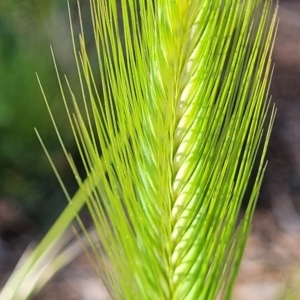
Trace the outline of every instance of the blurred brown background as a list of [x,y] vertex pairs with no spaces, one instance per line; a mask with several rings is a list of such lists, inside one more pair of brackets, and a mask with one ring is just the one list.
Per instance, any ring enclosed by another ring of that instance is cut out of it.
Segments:
[[300,1],[296,0],[283,1],[279,2],[279,23],[273,56],[275,67],[271,88],[272,101],[276,103],[277,111],[276,118],[267,155],[268,165],[256,211],[252,233],[248,242],[239,277],[235,287],[234,300],[275,300],[284,299],[295,300],[300,299]]

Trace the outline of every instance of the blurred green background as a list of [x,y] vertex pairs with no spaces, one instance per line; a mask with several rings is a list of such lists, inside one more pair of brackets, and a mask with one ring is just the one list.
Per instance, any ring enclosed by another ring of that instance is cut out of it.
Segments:
[[[64,158],[43,99],[36,77],[37,71],[61,132],[69,151],[76,154],[56,77],[50,50],[50,43],[54,50],[58,66],[62,75],[66,73],[72,85],[76,77],[71,44],[68,17],[67,1],[63,0],[24,0],[20,1],[6,0],[0,0],[0,179],[0,201],[5,201],[15,205],[38,226],[39,230],[50,225],[66,204],[66,200],[34,131],[34,127],[37,128],[67,186],[72,193],[76,188],[70,171]],[[76,28],[76,1],[69,1],[74,9],[74,19]]]

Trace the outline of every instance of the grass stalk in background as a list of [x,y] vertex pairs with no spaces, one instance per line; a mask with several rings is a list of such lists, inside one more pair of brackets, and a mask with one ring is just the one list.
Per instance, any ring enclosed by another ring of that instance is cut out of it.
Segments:
[[[251,221],[265,166],[264,158],[274,112],[263,136],[263,130],[268,111],[267,95],[271,69],[270,52],[274,38],[275,14],[271,14],[271,1],[204,0],[184,1],[177,0],[139,1],[125,0],[117,1],[91,0],[91,10],[98,64],[91,63],[86,47],[83,27],[79,38],[79,51],[72,31],[74,51],[82,93],[83,105],[78,105],[79,101],[70,88],[73,108],[68,104],[58,75],[60,85],[74,135],[88,178],[82,182],[68,153],[64,150],[78,180],[79,190],[68,206],[43,240],[11,278],[0,295],[0,299],[22,299],[20,291],[26,279],[45,255],[51,253],[51,247],[55,245],[83,205],[87,204],[102,246],[90,243],[96,266],[104,266],[103,259],[108,258],[111,266],[101,270],[105,275],[113,299],[216,299],[218,295],[223,299],[229,299],[250,228]],[[258,152],[259,165],[243,220],[238,220],[241,205]],[[87,240],[91,241],[89,234],[85,231]]]

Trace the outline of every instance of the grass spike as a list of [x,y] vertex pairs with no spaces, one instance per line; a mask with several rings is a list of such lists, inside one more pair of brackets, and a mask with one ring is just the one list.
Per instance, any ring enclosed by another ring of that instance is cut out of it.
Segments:
[[[87,172],[87,180],[78,179],[79,191],[69,203],[77,208],[72,211],[68,207],[19,273],[16,286],[20,287],[28,271],[48,250],[45,243],[51,238],[56,242],[52,235],[60,224],[65,230],[84,204],[88,205],[98,235],[111,266],[105,269],[109,289],[114,299],[211,300],[219,298],[229,299],[250,228],[254,209],[265,167],[265,153],[274,117],[273,109],[265,136],[263,132],[270,104],[267,100],[271,68],[270,55],[276,28],[276,13],[270,0],[196,0],[192,1],[172,0],[109,0],[90,0],[91,13],[98,66],[89,56],[85,41],[83,24],[81,19],[78,47],[71,21],[71,33],[81,92],[82,105],[67,81],[71,95],[73,115],[69,108],[56,65],[59,84],[73,133]],[[253,170],[257,174],[249,198],[249,203],[242,221],[238,220],[241,205]],[[91,242],[96,264],[103,262],[96,246]],[[63,149],[77,178],[77,170],[68,153]],[[259,170],[254,170],[254,163],[258,156]]]

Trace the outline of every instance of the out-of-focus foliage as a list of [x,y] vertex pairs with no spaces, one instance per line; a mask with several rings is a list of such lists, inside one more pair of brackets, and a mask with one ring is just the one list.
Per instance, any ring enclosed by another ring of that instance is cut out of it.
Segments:
[[[16,201],[21,204],[26,213],[34,217],[38,217],[37,221],[43,220],[43,223],[51,221],[65,204],[65,199],[62,194],[44,153],[34,132],[36,126],[44,139],[58,166],[64,174],[67,170],[66,165],[60,155],[60,149],[57,143],[57,139],[49,118],[36,78],[35,72],[38,73],[49,98],[52,109],[56,112],[57,120],[63,130],[68,142],[68,130],[64,112],[51,57],[49,46],[51,42],[57,57],[58,65],[62,72],[67,73],[71,72],[69,61],[73,61],[70,49],[69,24],[65,17],[67,8],[66,1],[56,0],[39,1],[35,0],[20,1],[0,0],[0,179],[0,199],[7,199]],[[38,205],[38,212],[34,211]],[[72,80],[72,76],[68,77]]]

